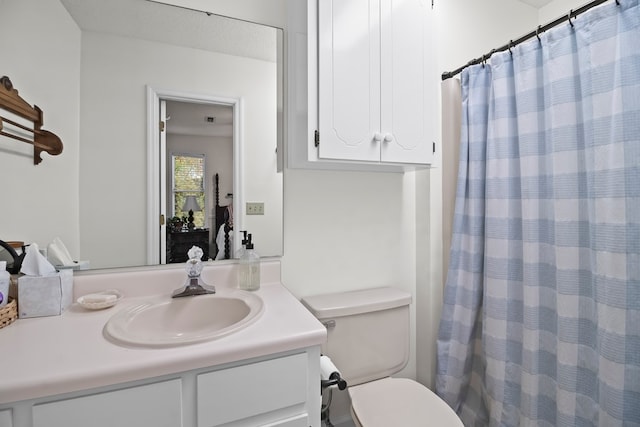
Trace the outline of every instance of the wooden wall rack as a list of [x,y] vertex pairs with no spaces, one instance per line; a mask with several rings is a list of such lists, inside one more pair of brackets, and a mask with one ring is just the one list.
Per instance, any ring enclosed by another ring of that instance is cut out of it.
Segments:
[[[49,131],[42,129],[43,121],[43,112],[39,107],[34,105],[33,107],[20,97],[17,90],[13,88],[13,85],[9,77],[3,76],[0,80],[0,110],[6,110],[29,121],[33,122],[33,128],[24,125],[0,115],[0,134],[20,141],[25,142],[34,146],[34,164],[37,165],[43,160],[40,155],[43,150],[51,155],[57,155],[61,153],[63,149],[63,145],[59,137]],[[33,138],[29,139],[15,133],[3,126],[5,122],[14,127],[33,134]]]

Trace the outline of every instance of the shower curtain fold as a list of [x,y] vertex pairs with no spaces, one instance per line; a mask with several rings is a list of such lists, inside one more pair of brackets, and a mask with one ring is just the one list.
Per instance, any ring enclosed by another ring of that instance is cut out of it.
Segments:
[[[455,200],[458,169],[458,163],[460,148],[461,110],[462,106],[460,80],[452,78],[441,82],[442,106],[442,220],[442,229],[443,245],[446,249],[443,253],[443,271],[446,272],[449,264],[449,257],[448,250],[451,246],[451,239],[453,228],[453,214],[455,207]],[[444,274],[443,281],[446,281],[446,274]]]
[[640,426],[640,42],[640,7],[637,0],[623,0],[596,7],[568,24],[555,28],[509,52],[494,53],[490,64],[468,67],[462,74],[462,133],[452,243],[438,343],[436,392],[458,412],[466,426]]

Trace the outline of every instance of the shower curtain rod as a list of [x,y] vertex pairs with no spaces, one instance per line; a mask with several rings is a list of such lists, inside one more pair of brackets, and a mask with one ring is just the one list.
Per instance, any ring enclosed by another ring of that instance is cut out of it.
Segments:
[[[571,19],[572,19],[592,8],[610,0],[594,0],[577,9],[571,10],[568,14],[542,26],[540,26],[535,30],[515,40],[512,40],[507,44],[491,51],[479,58],[473,59],[466,64],[453,71],[442,73],[442,80],[446,80],[453,77],[461,72],[466,68],[470,66],[479,64],[484,62],[491,57],[494,53],[509,50],[515,46],[525,41],[534,37],[538,37],[540,33],[548,30],[568,20],[572,27]],[[616,4],[620,5],[620,0],[615,0]]]

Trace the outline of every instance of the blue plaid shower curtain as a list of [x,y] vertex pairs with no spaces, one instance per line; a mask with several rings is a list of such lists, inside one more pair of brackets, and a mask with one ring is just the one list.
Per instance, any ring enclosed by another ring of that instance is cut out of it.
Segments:
[[468,67],[462,74],[463,117],[461,151],[451,255],[437,345],[436,392],[455,409],[467,426],[640,426],[640,0],[621,0],[601,5],[572,20],[506,52],[493,54],[490,64]]

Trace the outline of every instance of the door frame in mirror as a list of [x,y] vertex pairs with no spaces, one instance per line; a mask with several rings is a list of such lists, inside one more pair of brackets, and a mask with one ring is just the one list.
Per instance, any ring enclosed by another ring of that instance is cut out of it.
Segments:
[[243,118],[243,101],[242,97],[235,98],[162,89],[147,86],[147,215],[150,219],[147,223],[147,265],[160,265],[161,235],[166,225],[161,224],[160,218],[161,210],[160,179],[161,175],[160,156],[160,129],[159,122],[165,118],[160,118],[160,100],[223,105],[233,107],[233,206],[234,218],[233,241],[239,241],[238,230],[243,230],[244,220],[244,201],[243,166],[244,162],[242,122]]

